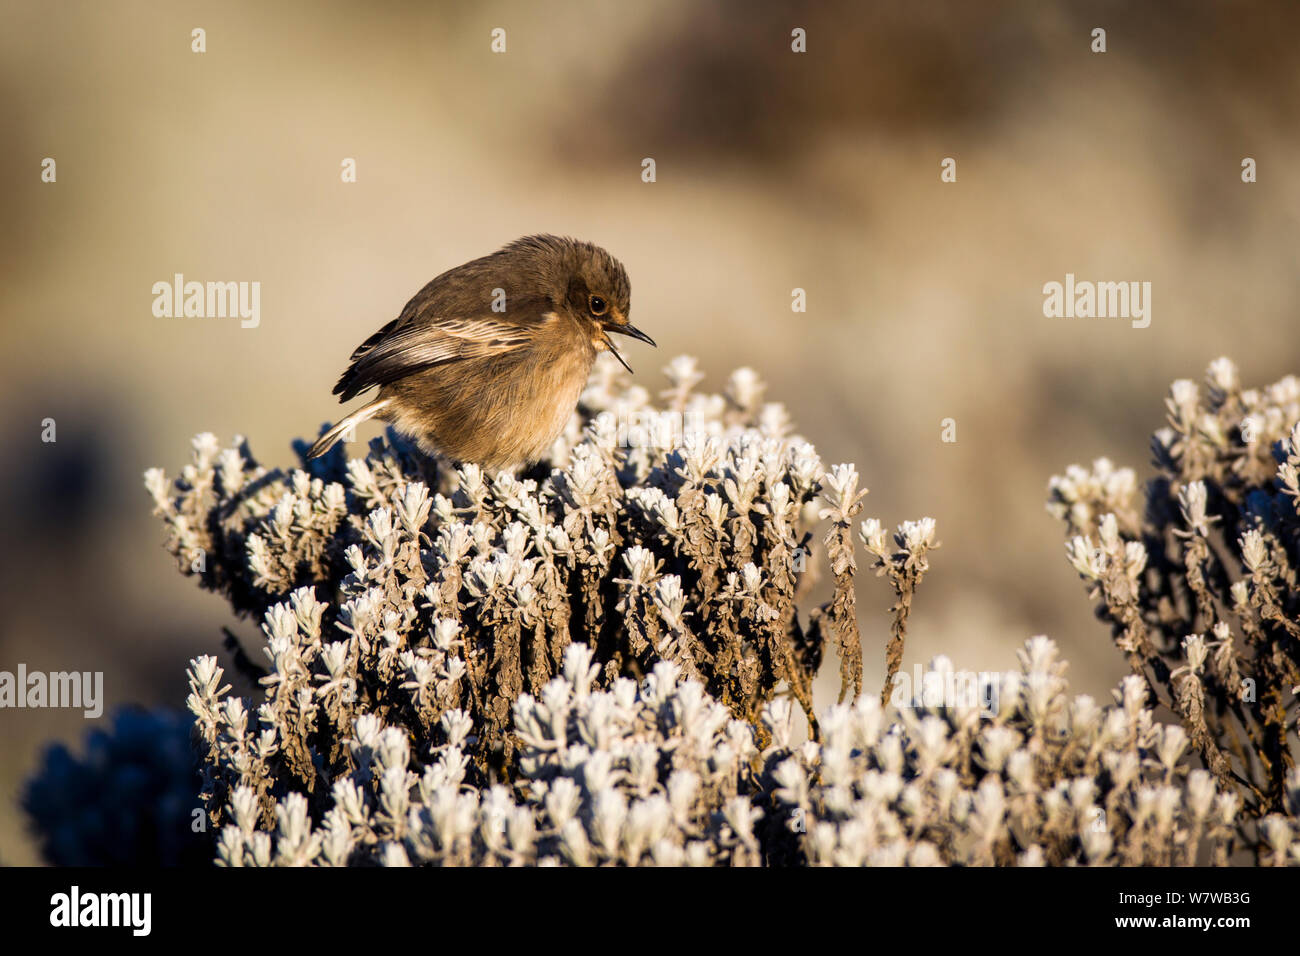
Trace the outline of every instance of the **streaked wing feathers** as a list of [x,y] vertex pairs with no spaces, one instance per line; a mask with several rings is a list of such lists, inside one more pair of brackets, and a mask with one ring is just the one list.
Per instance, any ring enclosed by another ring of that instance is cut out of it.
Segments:
[[520,347],[530,340],[534,327],[500,315],[487,315],[441,320],[436,323],[393,321],[374,334],[355,350],[350,367],[340,379],[334,390],[345,402],[367,388],[389,383],[419,370],[454,361],[487,357]]

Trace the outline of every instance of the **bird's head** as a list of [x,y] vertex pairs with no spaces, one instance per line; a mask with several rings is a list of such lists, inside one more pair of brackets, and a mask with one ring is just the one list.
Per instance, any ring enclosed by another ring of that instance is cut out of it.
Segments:
[[610,332],[625,335],[655,346],[653,338],[630,324],[630,281],[622,264],[605,250],[591,243],[548,236],[537,236],[518,241],[534,247],[539,254],[553,256],[566,284],[556,292],[566,311],[586,329],[597,351],[610,351],[630,373],[631,368],[619,353],[609,337]]

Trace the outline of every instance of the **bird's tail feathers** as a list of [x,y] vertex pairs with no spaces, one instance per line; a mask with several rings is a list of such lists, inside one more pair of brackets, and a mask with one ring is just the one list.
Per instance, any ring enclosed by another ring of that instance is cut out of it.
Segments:
[[391,397],[373,401],[347,416],[341,420],[317,440],[308,453],[308,458],[316,458],[328,451],[343,435],[358,424],[368,420],[383,412],[391,402]]

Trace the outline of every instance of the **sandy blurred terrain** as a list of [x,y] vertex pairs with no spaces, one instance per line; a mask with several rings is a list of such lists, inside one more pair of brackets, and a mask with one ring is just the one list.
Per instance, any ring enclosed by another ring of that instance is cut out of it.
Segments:
[[[592,3],[441,5],[4,2],[0,49],[0,249],[0,392],[1,668],[103,670],[109,702],[183,706],[187,658],[218,649],[222,624],[254,643],[257,630],[175,573],[139,480],[148,465],[177,472],[197,431],[246,435],[264,463],[289,461],[289,442],[339,415],[330,390],[353,345],[389,319],[432,275],[532,231],[571,234],[605,245],[629,268],[635,320],[661,347],[629,346],[640,380],[657,390],[660,367],[678,353],[699,355],[714,387],[736,365],[756,367],[827,462],[855,461],[870,490],[865,512],[887,523],[933,515],[943,544],[913,614],[905,668],[943,652],[968,669],[1007,669],[1024,638],[1045,632],[1061,643],[1076,690],[1102,696],[1124,669],[1064,558],[1060,530],[1042,507],[1049,475],[1102,454],[1146,472],[1146,435],[1162,423],[1162,398],[1172,378],[1200,377],[1211,358],[1232,355],[1251,386],[1300,370],[1300,182],[1291,174],[1299,138],[1298,8],[1277,3],[1185,3],[1175,19],[1116,3],[864,4]],[[88,722],[63,711],[0,711],[0,863],[35,861],[15,799],[45,740],[78,741]],[[1134,330],[1125,320],[1044,318],[1042,286],[1070,272],[1085,279],[1152,282],[1152,326]],[[179,272],[192,279],[261,282],[261,323],[153,317],[151,286]],[[859,590],[870,688],[883,672],[885,586],[865,573]],[[789,52],[792,27],[808,29],[808,53]],[[1089,31],[1107,28],[1108,53],[1090,53]],[[1258,160],[1259,182],[1240,182],[1243,156]],[[507,29],[507,53],[490,53],[491,28]],[[957,159],[957,183],[940,183],[941,158]],[[358,183],[339,182],[343,158],[357,159]],[[58,183],[40,182],[42,158],[56,158]],[[207,53],[190,53],[192,28],[207,30]],[[807,290],[808,313],[791,313],[792,288]],[[57,420],[58,443],[40,442],[43,418]],[[641,158],[656,159],[658,182],[641,182]],[[829,665],[818,702],[830,703],[837,682]],[[958,423],[956,444],[939,441],[946,417]]]

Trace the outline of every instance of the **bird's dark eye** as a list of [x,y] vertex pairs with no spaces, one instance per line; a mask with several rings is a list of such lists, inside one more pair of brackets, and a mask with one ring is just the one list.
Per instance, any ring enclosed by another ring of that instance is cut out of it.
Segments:
[[589,308],[592,314],[596,316],[601,316],[605,314],[608,308],[608,302],[601,296],[592,294],[589,298]]

